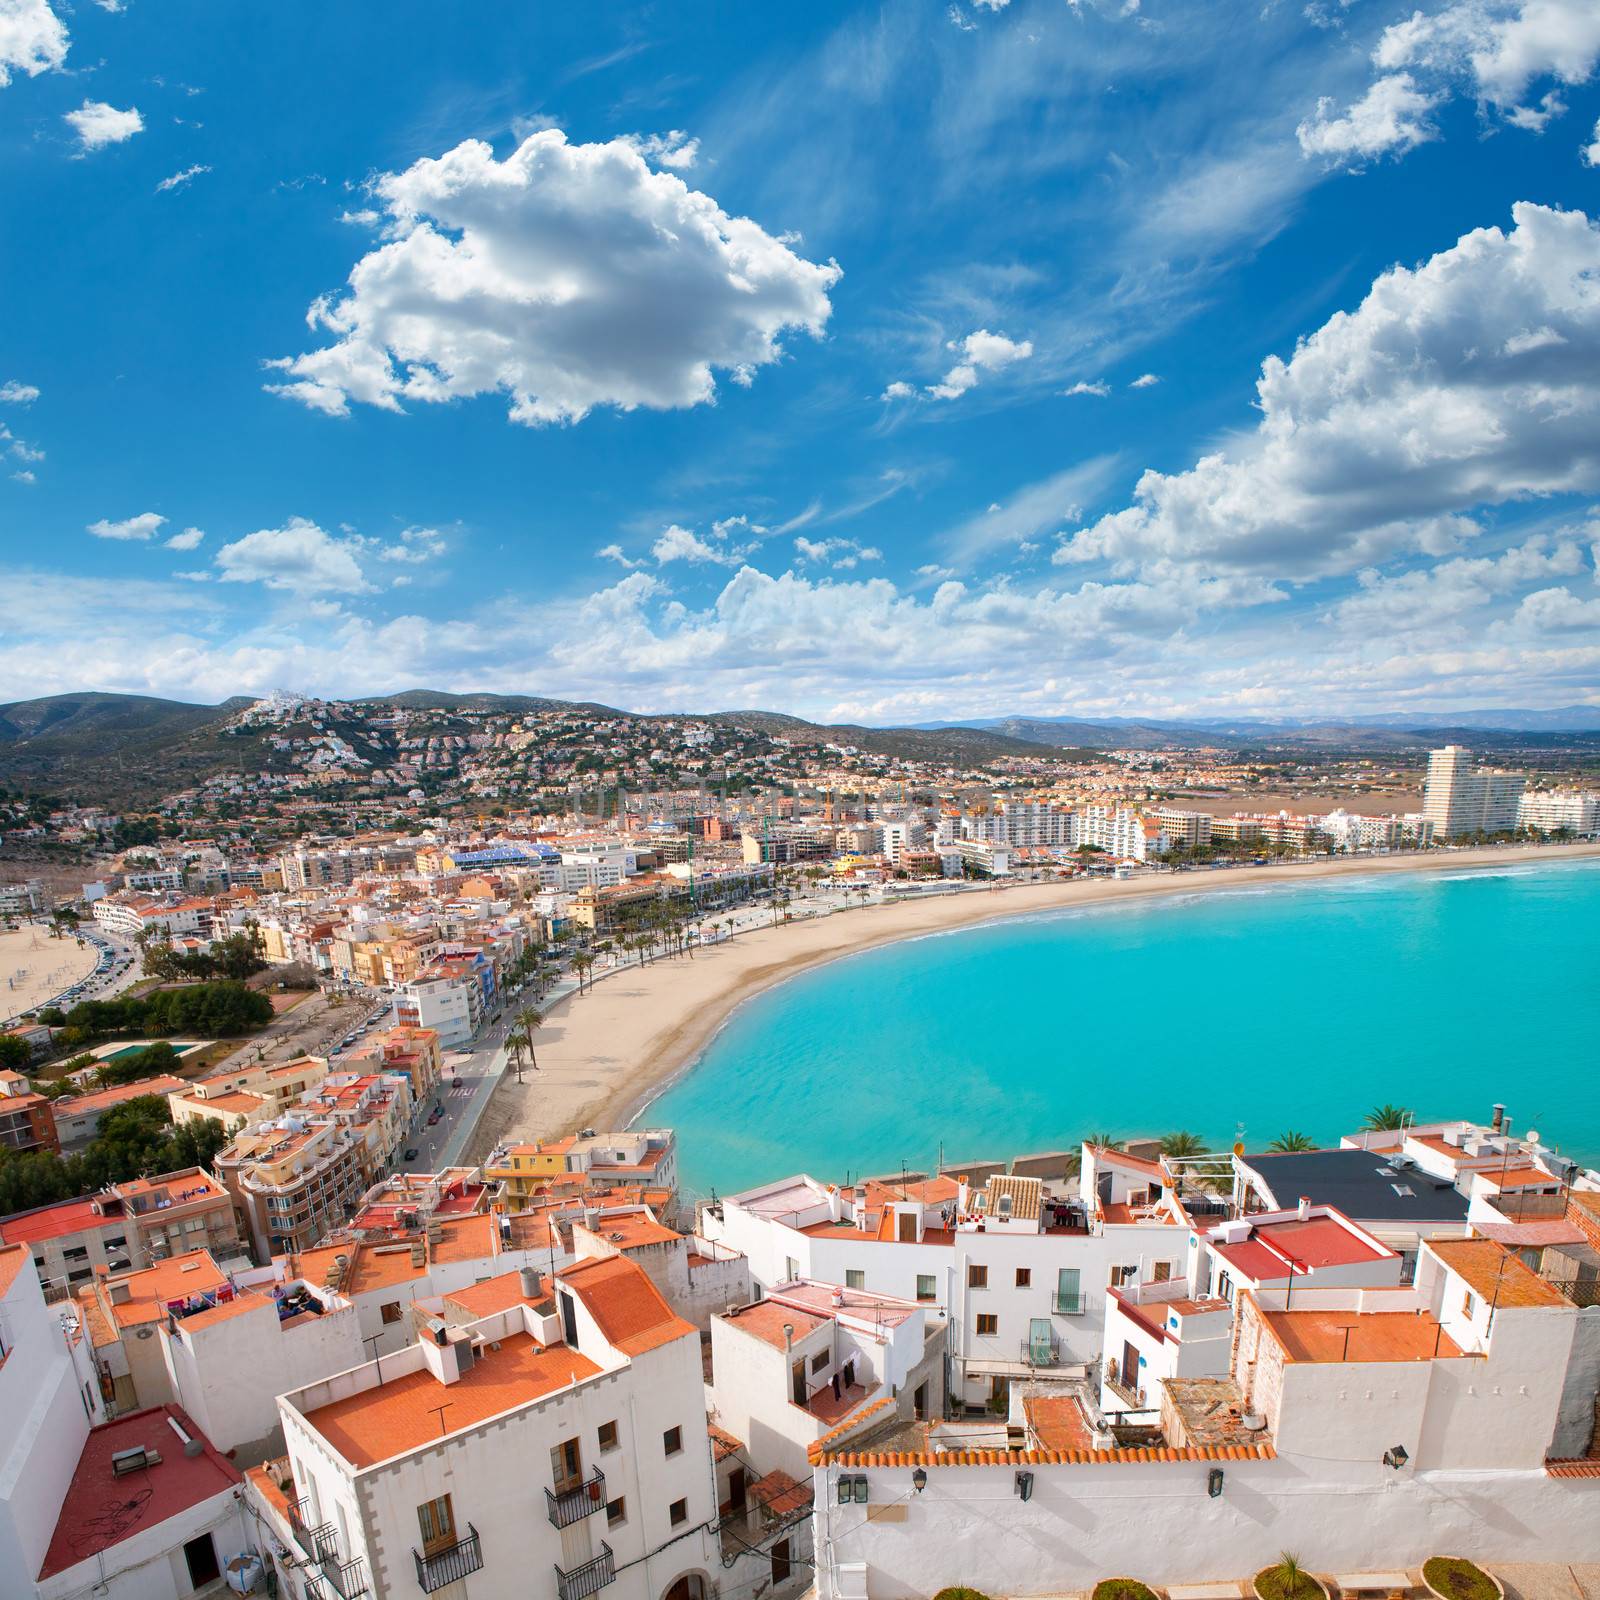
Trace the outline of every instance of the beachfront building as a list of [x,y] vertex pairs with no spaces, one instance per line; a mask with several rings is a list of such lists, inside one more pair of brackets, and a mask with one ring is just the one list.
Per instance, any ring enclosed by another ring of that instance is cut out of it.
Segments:
[[405,1028],[432,1030],[443,1048],[457,1048],[468,1044],[481,1026],[484,1013],[484,989],[478,974],[458,969],[445,970],[435,968],[400,986],[395,995],[394,1010],[398,1023]]
[[179,1124],[201,1118],[211,1118],[232,1129],[241,1119],[252,1123],[273,1118],[291,1107],[329,1075],[329,1062],[323,1057],[306,1055],[272,1066],[254,1064],[183,1084],[168,1099],[174,1123]]
[[463,1326],[434,1322],[406,1349],[286,1394],[279,1400],[287,1457],[249,1476],[249,1504],[272,1534],[281,1592],[311,1568],[342,1595],[500,1594],[533,1584],[563,1600],[582,1600],[603,1590],[621,1600],[708,1600],[722,1573],[716,1536],[715,1480],[705,1419],[699,1335],[672,1312],[640,1270],[627,1260],[615,1259],[575,1264],[553,1280],[551,1300],[521,1300]]
[[1154,1586],[1202,1584],[1219,1596],[1279,1559],[1291,1520],[1295,1553],[1310,1571],[1336,1574],[1347,1593],[1377,1572],[1380,1586],[1409,1587],[1387,1575],[1445,1551],[1492,1562],[1600,1559],[1600,1472],[1581,1456],[1593,1434],[1596,1369],[1595,1313],[1574,1307],[1492,1240],[1446,1240],[1421,1248],[1414,1285],[1245,1288],[1238,1297],[1239,1330],[1224,1377],[1163,1380],[1154,1427],[1100,1429],[1090,1414],[1076,1444],[1062,1427],[1020,1429],[1015,1442],[944,1439],[936,1429],[922,1442],[862,1433],[819,1449],[813,1479],[820,1600],[927,1594],[961,1583],[1016,1597],[1085,1591],[1108,1573],[1133,1573]]
[[803,1174],[701,1207],[700,1233],[747,1256],[752,1279],[766,1291],[801,1278],[894,1297],[943,1315],[950,1322],[951,1398],[958,1407],[1004,1411],[1012,1383],[1075,1377],[1100,1354],[1105,1294],[1110,1287],[1181,1273],[1187,1237],[1173,1182],[1156,1163],[1085,1147],[1083,1188],[1054,1193],[1038,1178],[994,1173],[981,1187],[950,1175],[895,1184],[867,1180],[848,1192]]
[[243,1249],[230,1195],[211,1174],[195,1167],[111,1185],[95,1195],[51,1204],[0,1219],[0,1243],[27,1245],[48,1299],[71,1295],[100,1269],[116,1273],[142,1269],[168,1257],[202,1246],[222,1260],[240,1256]]
[[1444,840],[1479,834],[1513,833],[1519,825],[1519,807],[1526,781],[1522,774],[1473,767],[1471,751],[1449,744],[1430,753],[1424,789],[1423,816],[1432,824],[1434,837]]
[[1519,802],[1517,822],[1518,829],[1541,833],[1562,833],[1579,838],[1600,836],[1600,791],[1533,791],[1523,793]]
[[641,1197],[641,1202],[670,1210],[677,1188],[677,1149],[674,1131],[660,1128],[601,1132],[591,1131],[545,1140],[497,1146],[483,1165],[486,1180],[504,1185],[505,1200],[512,1209],[518,1209],[553,1191],[569,1194],[619,1189],[645,1189],[668,1197],[663,1201]]

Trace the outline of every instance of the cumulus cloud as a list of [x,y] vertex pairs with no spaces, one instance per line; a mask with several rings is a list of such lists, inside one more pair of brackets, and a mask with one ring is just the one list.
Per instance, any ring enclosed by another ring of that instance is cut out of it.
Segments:
[[27,405],[39,398],[40,391],[37,387],[14,380],[9,380],[0,385],[0,402]]
[[166,548],[178,551],[192,551],[201,544],[205,536],[201,529],[191,526],[172,536],[165,541]]
[[888,384],[879,398],[886,402],[913,398],[916,393],[914,386],[904,380],[895,380]]
[[357,593],[368,589],[357,554],[361,548],[355,541],[335,539],[307,518],[291,517],[282,527],[258,530],[224,546],[216,553],[215,564],[222,582],[258,582],[270,589],[288,591],[302,595],[333,592]]
[[1133,389],[1142,389],[1154,386],[1160,382],[1160,378],[1154,373],[1146,372],[1130,382],[1129,387]]
[[1062,392],[1067,397],[1083,396],[1106,397],[1110,392],[1109,385],[1103,381],[1093,381],[1079,380]]
[[1325,157],[1338,164],[1356,165],[1381,155],[1399,156],[1437,135],[1427,118],[1443,97],[1422,92],[1408,72],[1378,77],[1363,97],[1341,115],[1334,113],[1335,102],[1327,97],[1319,100],[1314,115],[1297,127],[1297,138],[1304,154]]
[[103,101],[86,101],[77,109],[65,114],[64,119],[74,130],[80,142],[80,152],[87,153],[124,141],[143,131],[144,126],[141,114],[136,108],[120,110]]
[[951,341],[946,347],[960,356],[957,364],[949,369],[939,383],[928,386],[928,393],[938,399],[953,400],[975,387],[979,380],[980,371],[996,372],[1032,356],[1033,346],[1029,340],[1016,341],[981,328],[958,341]]
[[677,170],[685,170],[694,166],[698,156],[699,139],[690,137],[681,130],[673,130],[663,135],[633,135],[625,141],[647,160],[657,165]]
[[1600,121],[1597,121],[1593,134],[1592,142],[1580,150],[1581,158],[1585,164],[1594,167],[1600,167]]
[[185,187],[197,177],[213,170],[208,164],[194,164],[175,173],[159,181],[156,187],[156,193],[168,192]]
[[150,511],[123,520],[117,521],[102,519],[88,525],[86,531],[97,538],[119,541],[149,541],[168,520],[163,516]]
[[1590,0],[1455,0],[1428,14],[1420,10],[1385,29],[1371,55],[1378,75],[1364,96],[1340,116],[1325,99],[1298,131],[1303,152],[1355,165],[1384,154],[1399,155],[1434,136],[1427,114],[1458,88],[1472,93],[1482,107],[1529,131],[1539,132],[1566,108],[1557,87],[1530,101],[1532,86],[1553,78],[1559,87],[1587,83],[1600,56],[1600,9]]
[[436,529],[425,527],[410,527],[401,533],[399,543],[379,548],[379,559],[386,562],[416,565],[423,564],[443,555],[448,547],[447,538]]
[[8,85],[17,71],[31,77],[63,67],[68,49],[68,32],[46,0],[0,0],[0,88]]
[[864,562],[874,562],[883,560],[882,551],[875,547],[863,545],[852,539],[837,537],[814,540],[801,536],[794,540],[794,548],[801,562],[823,564],[838,570],[850,570]]
[[[1405,551],[1448,555],[1477,530],[1462,514],[1480,505],[1600,487],[1600,232],[1584,215],[1519,202],[1512,230],[1478,229],[1414,269],[1396,267],[1379,278],[1355,312],[1338,313],[1285,360],[1268,358],[1257,385],[1258,425],[1183,473],[1144,472],[1130,507],[1106,516],[1062,545],[1056,561],[1105,560],[1126,569],[1168,560],[1268,571],[1288,578],[1352,571]],[[1531,347],[1516,336],[1540,329]]]
[[663,531],[652,544],[650,552],[659,565],[681,560],[698,564],[729,564],[736,559],[731,553],[707,541],[689,529],[673,524]]
[[387,240],[352,269],[347,293],[315,302],[308,321],[334,335],[331,345],[269,364],[286,376],[271,389],[329,414],[345,415],[352,400],[398,411],[406,401],[435,403],[492,392],[508,394],[512,420],[529,425],[579,421],[595,407],[681,409],[713,400],[718,369],[743,385],[784,354],[779,335],[793,329],[820,337],[832,310],[828,295],[841,269],[809,262],[749,219],[731,216],[672,172],[654,170],[628,141],[574,145],[554,129],[534,133],[501,162],[486,143],[474,140],[373,183],[373,193],[388,215]]

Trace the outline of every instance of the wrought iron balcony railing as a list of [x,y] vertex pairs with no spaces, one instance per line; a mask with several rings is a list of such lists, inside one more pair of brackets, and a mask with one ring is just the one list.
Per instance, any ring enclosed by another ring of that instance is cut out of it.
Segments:
[[599,1556],[567,1572],[556,1566],[559,1600],[584,1600],[614,1581],[616,1576],[612,1549],[602,1540]]
[[482,1568],[483,1564],[480,1542],[475,1528],[469,1522],[465,1535],[454,1544],[426,1553],[413,1549],[419,1586],[429,1594]]
[[597,1467],[588,1478],[566,1488],[558,1490],[546,1489],[547,1507],[550,1522],[557,1528],[567,1527],[603,1508],[605,1504],[605,1474]]

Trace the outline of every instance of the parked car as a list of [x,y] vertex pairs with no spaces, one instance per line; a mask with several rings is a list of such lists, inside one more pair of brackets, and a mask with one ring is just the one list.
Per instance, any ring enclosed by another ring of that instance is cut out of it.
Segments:
[[404,1150],[403,1157],[404,1161],[408,1163],[416,1162],[418,1155],[418,1150],[414,1147],[408,1147]]

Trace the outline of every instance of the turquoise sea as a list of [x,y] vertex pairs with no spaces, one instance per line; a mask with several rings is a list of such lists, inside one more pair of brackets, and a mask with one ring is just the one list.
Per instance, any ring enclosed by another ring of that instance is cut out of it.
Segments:
[[690,1071],[645,1110],[646,1120],[678,1129],[682,1177],[691,1192],[730,1191],[802,1168],[829,1179],[953,1160],[999,1157],[1072,1145],[1087,1131],[1152,1135],[1186,1127],[1222,1149],[1238,1138],[1257,1148],[1291,1127],[1332,1143],[1380,1100],[1409,1105],[1423,1118],[1488,1118],[1493,1101],[1507,1103],[1517,1132],[1532,1126],[1584,1163],[1600,1163],[1600,860],[1346,877],[1032,915],[880,947],[798,976],[739,1007]]

